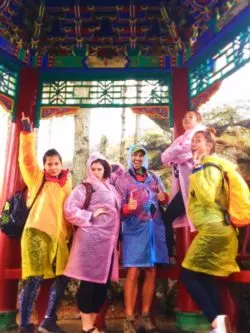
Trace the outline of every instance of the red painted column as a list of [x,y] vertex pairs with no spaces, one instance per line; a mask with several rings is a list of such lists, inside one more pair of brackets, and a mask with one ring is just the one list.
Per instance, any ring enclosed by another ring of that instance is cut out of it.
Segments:
[[[173,106],[174,128],[174,136],[177,137],[182,134],[184,130],[182,126],[182,121],[184,114],[189,108],[190,101],[189,100],[189,91],[188,70],[185,68],[176,68],[173,73],[172,82],[172,98]],[[187,250],[192,240],[192,236],[188,228],[177,228],[176,231],[176,242],[177,262],[179,266],[183,260]],[[189,295],[186,291],[180,282],[178,287],[177,306],[177,311],[182,312],[197,312],[197,308]]]
[[[0,207],[2,208],[3,204],[9,196],[22,187],[22,182],[18,165],[19,136],[20,132],[20,125],[21,113],[24,112],[33,120],[35,115],[35,108],[38,85],[39,72],[35,69],[29,68],[23,68],[20,72],[17,96],[16,113],[16,122],[11,124],[10,132],[8,140],[3,186],[0,195]],[[17,285],[18,281],[17,279],[5,279],[6,269],[15,269],[20,268],[21,264],[20,251],[20,246],[19,241],[10,239],[0,232],[0,313],[6,313],[17,310],[16,309]]]
[[173,70],[172,83],[172,100],[173,106],[174,128],[174,136],[176,137],[182,134],[183,134],[184,130],[182,125],[182,121],[184,114],[189,108],[190,101],[189,100],[189,89],[188,74],[188,70],[185,68],[177,68]]
[[[16,309],[17,281],[13,280],[5,280],[5,270],[9,268],[15,268],[19,267],[20,261],[19,241],[9,239],[8,237],[1,233],[0,234],[0,312],[6,312],[11,311]],[[19,178],[19,173],[17,169],[17,162],[18,138],[17,140],[18,127],[16,124],[12,124],[10,130],[8,142],[7,153],[5,167],[5,173],[3,187],[1,193],[1,209],[7,197],[17,189],[20,185]]]

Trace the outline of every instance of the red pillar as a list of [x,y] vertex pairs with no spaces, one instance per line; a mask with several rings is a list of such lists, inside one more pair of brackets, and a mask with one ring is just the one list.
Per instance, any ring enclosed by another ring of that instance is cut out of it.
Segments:
[[174,133],[175,137],[177,137],[182,134],[183,134],[184,130],[182,125],[182,121],[184,114],[187,110],[189,110],[190,103],[189,96],[189,91],[188,70],[185,68],[177,68],[173,70],[172,81],[172,99],[173,107],[174,129]]
[[[7,148],[4,177],[4,181],[1,193],[0,202],[0,207],[2,207],[7,198],[21,187],[22,185],[18,164],[18,155],[19,143],[20,125],[21,113],[23,112],[33,120],[35,115],[36,96],[37,96],[39,72],[35,69],[29,68],[22,68],[20,71],[16,109],[16,122],[11,124],[11,125]],[[10,270],[20,268],[21,261],[20,256],[20,246],[19,241],[10,239],[0,232],[0,312],[1,324],[3,323],[2,319],[4,319],[6,326],[11,325],[11,320],[15,319],[17,291],[18,276],[14,277],[12,273],[12,279],[5,278],[6,270]]]
[[[174,129],[174,136],[177,137],[182,134],[184,130],[182,126],[182,120],[185,112],[189,109],[190,105],[189,94],[189,89],[188,70],[185,68],[177,68],[173,71],[172,82],[172,97],[173,107]],[[193,321],[191,317],[193,313],[195,318],[196,317],[195,313],[199,312],[197,307],[185,289],[181,282],[178,286],[177,305],[177,325],[181,328],[188,329],[189,323],[192,327]],[[188,228],[177,228],[176,231],[176,238],[177,260],[179,266],[183,260],[187,250],[192,240],[193,236],[190,232]]]

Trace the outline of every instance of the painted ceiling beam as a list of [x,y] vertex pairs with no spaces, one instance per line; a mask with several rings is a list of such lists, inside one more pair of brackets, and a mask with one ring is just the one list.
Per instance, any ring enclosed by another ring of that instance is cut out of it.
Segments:
[[74,81],[83,80],[87,81],[96,80],[111,80],[109,79],[117,80],[136,79],[140,80],[147,79],[147,80],[154,79],[167,79],[172,71],[173,70],[165,68],[163,69],[149,69],[145,70],[145,68],[107,68],[109,69],[102,68],[90,68],[92,69],[83,68],[79,69],[79,68],[74,69],[64,68],[53,68],[49,69],[43,69],[41,72],[41,80],[44,82],[52,82],[56,80],[67,80]]
[[43,23],[44,16],[45,10],[45,6],[43,1],[42,1],[39,7],[37,17],[34,22],[34,26],[33,35],[31,39],[31,50],[32,52],[36,52],[40,40],[40,36]]
[[218,33],[214,32],[211,35],[210,40],[206,40],[203,44],[202,42],[200,48],[196,48],[196,53],[185,63],[185,67],[192,68],[196,67],[205,60],[215,55],[218,51],[224,47],[234,39],[245,27],[249,26],[250,22],[250,5],[248,5],[243,11],[233,18],[231,22],[227,25]]
[[162,2],[162,0],[135,0],[131,1],[127,0],[110,0],[106,1],[102,0],[77,0],[79,1],[73,0],[45,0],[45,3],[47,7],[66,7],[73,6],[76,4],[83,6],[107,6],[105,7],[112,6],[128,6],[131,2],[135,5],[149,5],[153,6],[158,4],[159,6]]

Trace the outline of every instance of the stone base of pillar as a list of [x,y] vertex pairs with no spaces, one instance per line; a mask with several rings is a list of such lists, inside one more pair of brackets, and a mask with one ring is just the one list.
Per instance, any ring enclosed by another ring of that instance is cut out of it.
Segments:
[[177,328],[184,331],[191,332],[197,331],[202,332],[208,332],[211,328],[210,324],[209,323],[205,317],[200,313],[198,313],[176,312],[176,328]]
[[8,330],[13,329],[17,327],[16,320],[17,311],[7,311],[5,312],[0,312],[0,332],[5,332]]

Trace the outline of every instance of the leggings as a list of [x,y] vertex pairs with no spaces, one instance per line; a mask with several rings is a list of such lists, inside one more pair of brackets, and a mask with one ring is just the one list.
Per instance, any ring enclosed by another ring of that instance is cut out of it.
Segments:
[[107,295],[107,291],[109,283],[104,284],[92,282],[85,281],[81,281],[79,289],[77,293],[77,301],[78,309],[82,312],[87,314],[92,313],[99,313],[100,310],[106,299]]
[[180,278],[192,298],[197,304],[203,312],[208,321],[212,323],[216,317],[222,313],[221,307],[220,300],[214,276],[206,274],[196,272],[183,268],[182,269]]
[[181,191],[179,191],[171,201],[166,210],[164,213],[164,221],[166,233],[166,238],[169,256],[172,257],[174,254],[174,238],[173,225],[172,227],[173,222],[176,218],[185,214],[185,207]]
[[82,280],[79,287],[76,297],[79,311],[87,314],[92,313],[99,313],[101,308],[105,302],[105,301],[107,297],[107,293],[110,283],[110,279],[112,271],[113,264],[114,254],[112,254],[111,263],[107,280],[105,284],[87,281]]
[[[43,280],[43,276],[38,276],[36,277],[30,277],[24,281],[24,285],[20,293],[19,300],[19,309],[20,313],[21,327],[24,327],[29,325],[30,318],[32,310],[37,294],[39,288]],[[51,287],[49,293],[48,305],[46,313],[45,318],[52,318],[56,320],[56,311],[61,300],[64,294],[64,291],[69,281],[69,278],[64,276],[60,276],[56,278]]]

